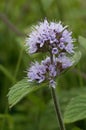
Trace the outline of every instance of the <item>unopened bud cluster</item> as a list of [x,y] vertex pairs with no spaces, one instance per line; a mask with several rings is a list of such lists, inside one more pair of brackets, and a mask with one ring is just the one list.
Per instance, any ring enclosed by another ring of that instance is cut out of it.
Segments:
[[65,69],[67,69],[73,65],[73,62],[71,60],[71,55],[75,54],[74,53],[74,44],[73,46],[74,39],[72,37],[72,32],[70,32],[67,30],[67,26],[63,27],[61,23],[62,22],[57,23],[53,22],[49,22],[46,20],[43,21],[45,22],[41,22],[36,26],[34,26],[33,30],[30,34],[28,38],[26,40],[26,44],[28,48],[29,53],[32,54],[40,52],[44,52],[48,54],[48,58],[47,56],[46,59],[42,60],[41,63],[36,62],[32,64],[28,71],[28,74],[27,74],[30,81],[38,81],[36,82],[40,83],[46,80],[49,81],[50,85],[53,87],[55,87],[56,84],[55,81],[56,76],[60,75]]

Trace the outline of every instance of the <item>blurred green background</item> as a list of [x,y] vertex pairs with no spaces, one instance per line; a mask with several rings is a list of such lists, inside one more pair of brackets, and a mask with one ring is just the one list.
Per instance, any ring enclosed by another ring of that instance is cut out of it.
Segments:
[[[26,69],[28,68],[29,64],[35,57],[28,56],[24,48],[26,34],[30,31],[30,27],[35,24],[39,21],[41,21],[45,18],[48,18],[48,20],[62,21],[63,24],[68,25],[69,25],[69,27],[73,32],[73,36],[77,39],[77,43],[75,44],[79,44],[78,41],[78,36],[80,35],[84,37],[86,37],[86,0],[0,0],[0,130],[57,130],[58,123],[57,125],[57,123],[55,114],[51,97],[50,89],[46,87],[39,90],[28,95],[20,102],[10,110],[8,107],[7,93],[8,93],[10,87],[23,78],[26,77]],[[66,106],[72,97],[82,94],[86,92],[86,63],[85,59],[86,55],[84,52],[80,61],[77,66],[68,72],[59,79],[58,88],[57,88],[59,96],[62,112],[64,112]],[[86,120],[82,120],[74,123],[68,124],[66,124],[67,129],[70,130],[86,130]]]

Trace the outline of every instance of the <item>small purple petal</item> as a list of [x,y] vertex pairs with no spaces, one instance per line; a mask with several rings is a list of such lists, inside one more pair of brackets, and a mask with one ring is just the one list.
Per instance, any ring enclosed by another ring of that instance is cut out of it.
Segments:
[[63,50],[65,47],[64,43],[62,42],[58,45],[61,50]]
[[72,62],[68,57],[64,56],[63,57],[61,56],[58,57],[58,62],[62,63],[62,68],[65,69],[71,66],[72,66],[73,63]]
[[72,43],[68,43],[65,48],[66,51],[71,54],[72,53],[74,53],[74,49],[73,51],[74,47]]
[[58,49],[57,48],[53,48],[52,50],[52,54],[57,54],[58,53]]

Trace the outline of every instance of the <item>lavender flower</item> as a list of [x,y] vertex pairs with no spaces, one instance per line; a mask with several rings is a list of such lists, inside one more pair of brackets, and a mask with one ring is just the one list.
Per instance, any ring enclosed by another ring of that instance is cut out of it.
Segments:
[[40,52],[48,52],[48,53],[50,56],[46,58],[47,59],[41,61],[40,63],[36,62],[30,67],[27,74],[30,81],[37,81],[39,83],[44,82],[42,81],[48,80],[51,86],[55,88],[56,84],[55,80],[56,76],[60,75],[64,70],[72,66],[73,65],[73,61],[72,63],[70,56],[74,54],[74,44],[73,46],[74,39],[72,37],[72,32],[70,32],[67,30],[67,26],[62,26],[61,22],[58,23],[52,22],[49,23],[47,20],[44,20],[44,22],[40,22],[37,26],[36,25],[31,33],[30,32],[29,38],[26,39],[26,45],[28,46],[29,52],[30,54]]
[[30,80],[28,81],[37,81],[39,83],[43,82],[45,79],[48,80],[52,78],[52,77],[56,77],[56,73],[57,73],[55,69],[55,66],[51,64],[50,59],[48,56],[47,58],[40,63],[40,64],[37,62],[35,63],[29,68],[28,73],[27,75]]
[[47,57],[44,61],[43,59],[41,63],[36,62],[33,64],[32,65],[29,69],[28,72],[27,77],[28,75],[29,81],[37,81],[39,83],[43,82],[45,80],[49,81],[52,87],[54,87],[56,83],[55,82],[54,80],[56,77],[57,76],[66,69],[70,67],[71,65],[72,67],[72,62],[69,58],[65,56],[63,57],[59,56],[58,58],[54,57],[53,59],[53,63],[52,65],[50,57]]
[[73,64],[73,63],[69,58],[64,55],[65,56],[59,56],[57,59],[58,65],[60,63],[62,67],[62,71],[63,70],[72,66]]
[[27,75],[30,80],[28,81],[34,81],[35,80],[39,82],[37,83],[40,83],[44,81],[45,79],[45,77],[46,69],[44,65],[40,64],[37,62],[33,64],[30,68]]
[[26,45],[28,46],[29,52],[29,53],[33,54],[32,53],[40,52],[40,50],[42,51],[46,50],[47,51],[52,51],[53,54],[57,54],[58,52],[58,51],[62,50],[60,51],[64,51],[70,54],[74,52],[74,47],[72,43],[74,42],[74,39],[72,39],[72,32],[70,32],[67,30],[67,26],[63,27],[60,21],[59,23],[51,22],[50,23],[46,20],[43,21],[45,22],[40,22],[37,26],[36,25],[31,33],[30,32],[29,38],[26,39]]

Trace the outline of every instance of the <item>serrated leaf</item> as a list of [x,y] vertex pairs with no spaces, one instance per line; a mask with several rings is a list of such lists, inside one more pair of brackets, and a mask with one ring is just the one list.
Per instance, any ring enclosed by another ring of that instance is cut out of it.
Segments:
[[38,89],[44,86],[45,86],[45,84],[39,85],[40,84],[35,84],[30,82],[29,83],[27,78],[25,79],[24,79],[20,81],[12,87],[11,87],[9,92],[8,95],[8,100],[10,108],[12,107],[16,104],[24,97],[29,93]]
[[67,123],[71,123],[76,121],[81,120],[86,118],[86,95],[82,96],[78,96],[72,99],[66,108],[66,110],[64,114],[64,122]]
[[86,86],[81,87],[83,88],[79,87],[77,90],[77,87],[72,88],[69,90],[64,90],[59,93],[59,99],[62,106],[62,108],[61,106],[63,113],[64,111],[64,110],[71,99],[71,98],[76,97],[81,95],[85,95],[86,93]]

